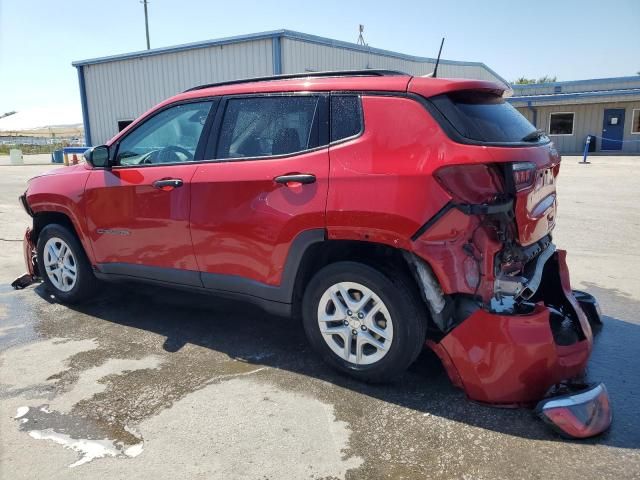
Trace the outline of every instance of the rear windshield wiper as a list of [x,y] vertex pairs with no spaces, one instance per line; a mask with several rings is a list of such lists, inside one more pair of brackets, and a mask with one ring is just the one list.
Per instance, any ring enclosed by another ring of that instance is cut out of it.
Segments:
[[528,134],[521,139],[521,141],[526,142],[536,141],[537,140],[544,135],[545,135],[544,131],[538,129]]

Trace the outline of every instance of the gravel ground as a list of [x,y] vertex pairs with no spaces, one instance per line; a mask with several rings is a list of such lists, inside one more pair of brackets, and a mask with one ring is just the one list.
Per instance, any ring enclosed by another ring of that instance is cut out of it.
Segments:
[[409,372],[392,385],[368,386],[338,375],[323,364],[308,348],[300,324],[269,316],[251,307],[210,297],[139,285],[105,285],[99,298],[84,306],[68,307],[54,303],[40,285],[13,292],[8,284],[24,270],[20,240],[29,219],[16,202],[28,178],[52,167],[39,158],[27,166],[8,166],[0,159],[0,478],[114,478],[301,479],[305,478],[394,479],[640,478],[640,374],[640,321],[640,255],[637,250],[640,230],[640,157],[593,157],[591,165],[577,165],[577,157],[565,157],[559,181],[560,212],[554,241],[567,250],[573,285],[598,296],[606,316],[589,367],[588,378],[606,382],[612,399],[615,420],[610,431],[596,439],[578,442],[561,440],[527,410],[494,409],[470,403],[450,383],[438,361],[426,350]]

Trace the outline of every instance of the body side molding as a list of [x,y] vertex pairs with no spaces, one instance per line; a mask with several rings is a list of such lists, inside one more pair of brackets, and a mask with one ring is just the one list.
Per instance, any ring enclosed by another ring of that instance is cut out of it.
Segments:
[[217,293],[242,299],[257,304],[269,312],[280,314],[284,311],[288,311],[293,300],[293,291],[300,263],[304,254],[310,245],[326,240],[325,229],[310,229],[302,232],[292,241],[283,272],[280,285],[274,286],[237,276],[141,265],[125,263],[104,263],[96,265],[96,276],[104,280],[129,280],[178,287],[184,287],[206,293]]
[[311,245],[325,240],[326,236],[324,229],[311,229],[299,233],[292,242],[283,271],[280,286],[274,286],[236,276],[201,272],[202,285],[207,289],[227,291],[245,294],[283,303],[292,303],[294,287],[299,265],[306,250]]

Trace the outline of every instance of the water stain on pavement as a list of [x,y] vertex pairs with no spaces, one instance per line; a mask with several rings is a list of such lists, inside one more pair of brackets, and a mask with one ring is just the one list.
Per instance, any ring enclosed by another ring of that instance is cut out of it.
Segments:
[[[41,296],[24,303],[33,308],[32,317],[47,320],[35,322],[33,328],[40,340],[11,348],[2,353],[3,363],[24,366],[23,376],[17,370],[1,393],[6,397],[49,400],[47,404],[28,402],[28,412],[16,420],[20,430],[37,439],[54,442],[80,453],[80,459],[71,465],[77,466],[101,457],[126,458],[132,452],[139,454],[146,440],[134,427],[143,431],[147,422],[201,391],[219,399],[224,410],[235,408],[226,402],[238,402],[238,408],[246,409],[251,399],[228,398],[215,393],[228,388],[229,382],[255,376],[268,369],[261,362],[273,360],[278,353],[244,341],[251,326],[232,317],[222,321],[225,327],[221,335],[202,319],[218,312],[191,308],[182,312],[188,319],[176,318],[176,310],[160,304],[150,310],[151,298],[133,298],[124,292],[93,302],[84,312],[67,308],[61,309],[36,287]],[[347,448],[349,433],[347,425],[328,415],[326,409],[330,407],[302,395],[288,393],[267,386],[269,401],[279,398],[278,403],[288,403],[290,412],[268,413],[267,422],[298,422],[292,413],[311,401],[317,409],[316,418],[309,413],[307,420],[333,433],[334,441],[328,443],[324,457],[315,459],[309,446],[301,454],[310,458],[307,468],[318,478],[325,476],[343,477],[346,470],[358,466],[360,462],[343,460],[343,451]],[[141,327],[146,321],[171,326],[171,335],[160,335]],[[224,343],[232,348],[220,351],[187,341],[195,334],[206,344]],[[294,424],[287,427],[292,445],[304,445],[302,438],[307,426],[301,424],[302,431],[292,436]],[[103,311],[131,321],[131,326],[102,320]],[[48,367],[29,378],[27,373],[39,370],[35,362],[42,361],[43,356],[53,360]],[[251,411],[257,416],[251,423],[261,425],[261,404]],[[265,456],[274,456],[275,443],[269,442]],[[212,400],[198,395],[203,404],[214,406]],[[225,433],[211,448],[228,441]],[[236,335],[230,334],[234,323],[241,327]],[[176,424],[169,445],[181,428]],[[186,337],[182,334],[185,328],[191,330]],[[316,442],[326,442],[325,438],[317,438]],[[164,424],[172,422],[165,415]],[[275,429],[278,436],[285,432]],[[234,428],[232,420],[227,428]]]
[[50,410],[47,404],[34,407],[20,407],[15,418],[21,431],[26,432],[34,439],[52,441],[80,454],[80,458],[68,467],[75,467],[99,458],[108,457],[125,457],[132,458],[138,456],[143,450],[143,440],[132,431],[127,430],[128,435],[126,439],[111,439],[112,432],[110,428],[104,428],[104,424],[100,424],[55,411]]
[[[46,355],[57,359],[44,377],[10,389],[9,394],[44,398],[61,410],[40,419],[46,431],[68,435],[67,443],[75,439],[108,440],[121,447],[116,456],[124,458],[125,449],[144,441],[144,453],[134,461],[159,461],[157,455],[177,455],[189,463],[193,475],[202,474],[206,466],[190,453],[196,443],[198,453],[209,456],[206,465],[218,465],[223,473],[242,467],[224,453],[231,451],[253,465],[247,472],[266,471],[274,465],[265,459],[270,455],[289,467],[297,461],[268,445],[253,443],[254,436],[277,445],[313,438],[321,444],[331,437],[331,428],[337,428],[339,441],[320,459],[311,455],[297,477],[275,470],[274,478],[306,478],[305,471],[315,472],[316,477],[359,478],[451,478],[468,474],[474,477],[553,476],[568,468],[576,475],[600,474],[601,478],[622,478],[630,465],[638,465],[638,431],[626,408],[622,410],[629,427],[615,426],[611,434],[586,442],[562,442],[528,411],[493,409],[469,403],[450,383],[436,358],[425,352],[409,372],[392,385],[367,385],[334,373],[311,352],[298,322],[274,318],[246,306],[202,296],[138,286],[133,288],[110,286],[108,293],[86,305],[65,308],[50,301],[39,286],[28,291],[32,298],[20,300],[24,315],[37,319],[31,327],[40,341],[8,350],[3,356],[22,351],[40,360]],[[621,360],[607,361],[619,344],[632,349],[628,339],[637,338],[640,326],[607,316],[589,373],[606,382],[615,401],[615,394],[636,389],[638,379],[620,383],[614,371]],[[544,461],[561,453],[565,466]],[[274,402],[288,407],[273,411],[266,407]],[[296,430],[289,422],[308,424],[305,430]],[[637,367],[637,359],[625,359],[630,370]],[[297,402],[310,406],[307,418]],[[75,430],[63,425],[75,422],[82,424]],[[324,461],[333,466],[325,471],[321,468]],[[24,402],[37,408],[43,402]],[[258,412],[267,412],[266,424]],[[627,467],[617,463],[624,456]]]

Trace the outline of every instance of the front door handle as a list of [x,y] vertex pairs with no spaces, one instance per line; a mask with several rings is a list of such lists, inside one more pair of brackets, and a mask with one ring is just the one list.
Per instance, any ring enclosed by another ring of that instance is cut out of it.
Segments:
[[152,185],[155,188],[160,189],[164,191],[170,191],[183,185],[183,180],[174,178],[167,178],[154,181]]
[[315,175],[311,174],[291,173],[293,174],[289,174],[276,177],[274,180],[277,183],[288,185],[291,184],[308,184],[315,183],[316,179]]

